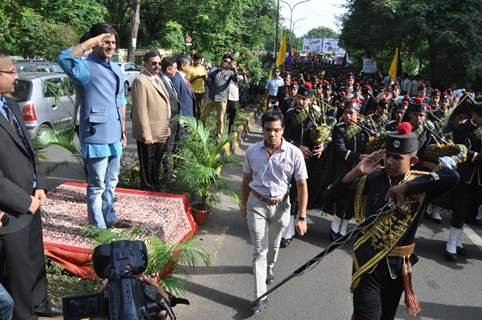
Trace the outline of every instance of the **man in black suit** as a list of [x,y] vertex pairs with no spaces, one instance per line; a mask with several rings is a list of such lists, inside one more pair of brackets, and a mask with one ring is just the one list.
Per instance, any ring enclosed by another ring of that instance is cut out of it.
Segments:
[[0,209],[8,217],[8,221],[0,229],[0,240],[1,268],[3,272],[2,282],[7,288],[15,301],[14,314],[14,319],[36,319],[37,315],[46,316],[56,316],[61,314],[60,310],[49,305],[47,297],[47,283],[43,249],[42,228],[39,207],[45,202],[46,198],[43,179],[39,172],[38,159],[23,123],[17,103],[4,95],[14,92],[14,84],[18,77],[13,62],[7,54],[0,50],[0,201]]

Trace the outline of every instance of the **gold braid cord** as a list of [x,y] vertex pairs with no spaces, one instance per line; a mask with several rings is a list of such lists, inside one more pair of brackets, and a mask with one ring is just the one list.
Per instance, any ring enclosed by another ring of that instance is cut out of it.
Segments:
[[363,222],[365,218],[364,214],[364,210],[366,203],[366,197],[364,197],[365,188],[366,180],[367,176],[365,174],[360,180],[356,190],[354,204],[354,216],[357,224],[359,224]]

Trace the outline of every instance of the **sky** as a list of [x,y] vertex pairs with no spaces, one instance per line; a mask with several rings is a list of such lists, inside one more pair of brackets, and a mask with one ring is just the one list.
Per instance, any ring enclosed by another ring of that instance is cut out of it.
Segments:
[[[294,32],[298,37],[304,35],[310,30],[316,27],[323,26],[329,27],[339,33],[340,29],[337,25],[336,17],[342,15],[344,11],[343,4],[347,1],[343,0],[310,0],[309,2],[301,3],[294,8],[293,15],[293,22],[294,22],[301,18],[306,18],[297,22],[296,21]],[[284,22],[281,23],[285,26],[289,28],[290,13],[290,9],[284,2],[280,1],[280,17],[284,17]],[[283,0],[289,3],[291,7],[302,0]]]

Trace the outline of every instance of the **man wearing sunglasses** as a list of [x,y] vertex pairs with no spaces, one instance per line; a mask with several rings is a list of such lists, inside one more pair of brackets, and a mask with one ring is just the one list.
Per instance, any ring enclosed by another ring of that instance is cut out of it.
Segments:
[[144,68],[139,75],[134,81],[132,87],[132,128],[133,136],[137,142],[137,147],[140,166],[140,173],[141,189],[146,190],[160,191],[160,164],[164,154],[167,149],[167,141],[170,135],[170,111],[169,94],[159,75],[160,70],[161,58],[157,51],[150,51],[143,56]]
[[42,226],[39,208],[46,201],[45,182],[40,170],[38,158],[23,122],[18,105],[14,100],[5,95],[13,93],[15,89],[14,84],[18,77],[15,66],[8,54],[0,51],[0,211],[4,215],[0,221],[0,250],[2,257],[0,261],[0,267],[6,276],[1,278],[0,292],[0,319],[9,319],[11,311],[8,305],[8,296],[1,288],[4,284],[14,301],[13,318],[18,319],[34,319],[38,316],[58,316],[62,314],[61,310],[52,306],[47,297],[47,284],[42,232]]
[[280,68],[276,68],[274,71],[273,77],[267,81],[265,88],[266,88],[270,101],[274,101],[277,100],[278,89],[284,85],[283,80],[281,76]]

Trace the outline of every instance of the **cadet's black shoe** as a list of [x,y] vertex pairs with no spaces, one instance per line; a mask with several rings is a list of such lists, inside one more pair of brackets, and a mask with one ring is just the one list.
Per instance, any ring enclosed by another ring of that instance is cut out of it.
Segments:
[[457,251],[457,255],[461,256],[465,256],[466,255],[466,251],[464,247],[457,247],[456,250]]
[[457,254],[453,253],[448,253],[450,252],[445,251],[445,256],[447,261],[452,262],[456,262],[457,260]]
[[275,278],[274,276],[274,272],[272,270],[268,270],[267,273],[266,283],[267,285],[271,285],[273,282]]
[[442,218],[438,218],[432,217],[432,221],[438,224],[442,224],[443,220]]
[[261,313],[267,307],[268,299],[266,298],[263,299],[253,304],[251,310],[252,308],[253,315],[256,315]]
[[338,239],[340,236],[340,234],[335,232],[331,229],[330,228],[330,233],[329,237],[330,241],[334,241]]

